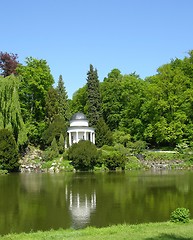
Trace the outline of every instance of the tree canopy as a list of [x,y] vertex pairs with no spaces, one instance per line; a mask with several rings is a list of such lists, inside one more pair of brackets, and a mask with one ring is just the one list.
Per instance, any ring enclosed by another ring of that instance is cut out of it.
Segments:
[[16,54],[10,53],[10,54],[6,52],[0,52],[0,72],[2,76],[6,77],[12,74],[16,74],[16,69],[19,63],[17,59],[18,59],[18,55]]
[[51,74],[50,69],[46,61],[47,60],[40,60],[30,57],[26,59],[26,65],[18,65],[17,72],[21,80],[19,88],[19,95],[21,106],[22,115],[27,127],[30,141],[34,144],[40,144],[41,135],[45,128],[45,111],[46,99],[47,93],[50,88],[54,82],[53,76]]
[[25,124],[24,124],[22,116],[20,107],[20,103],[18,94],[19,80],[14,76],[12,75],[4,78],[0,76],[0,129],[1,129],[5,128],[10,130],[13,134],[15,138],[15,141],[20,145],[24,144],[27,140],[27,134]]
[[55,142],[58,144],[60,154],[63,150],[63,143],[66,139],[66,132],[71,113],[82,112],[88,117],[90,125],[95,128],[96,134],[96,144],[98,148],[104,145],[118,144],[127,147],[133,142],[141,143],[145,142],[151,147],[157,146],[159,147],[166,146],[173,147],[178,146],[184,142],[190,145],[193,140],[193,51],[190,51],[188,55],[182,59],[172,59],[170,62],[159,67],[156,74],[145,79],[141,79],[137,73],[123,74],[116,68],[109,72],[102,82],[99,81],[97,71],[91,64],[87,73],[86,84],[75,92],[71,101],[69,101],[67,93],[62,76],[59,76],[58,83],[54,86],[54,80],[49,66],[45,60],[41,60],[31,57],[26,58],[25,64],[19,64],[17,54],[0,53],[0,129],[5,129],[11,132],[19,148],[23,145],[27,143],[41,146],[43,149]]

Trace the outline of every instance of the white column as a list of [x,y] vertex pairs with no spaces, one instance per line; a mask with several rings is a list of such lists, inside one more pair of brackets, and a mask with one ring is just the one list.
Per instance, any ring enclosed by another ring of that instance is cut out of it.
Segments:
[[84,140],[88,140],[86,138],[86,130],[84,133]]
[[90,142],[94,141],[92,139],[92,132],[90,132]]
[[73,145],[72,144],[71,132],[69,132],[69,146]]
[[76,143],[78,143],[78,132],[76,130]]
[[95,133],[93,133],[93,144],[95,144]]

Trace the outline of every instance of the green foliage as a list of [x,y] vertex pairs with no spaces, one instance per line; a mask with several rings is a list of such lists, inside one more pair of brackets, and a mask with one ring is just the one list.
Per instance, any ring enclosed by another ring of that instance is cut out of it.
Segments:
[[69,106],[68,97],[65,86],[64,85],[63,79],[61,74],[59,77],[59,79],[58,84],[56,89],[58,96],[58,114],[62,116],[63,118],[64,116],[65,121],[68,122],[70,118],[70,111]]
[[96,134],[96,146],[100,148],[101,147],[104,145],[112,145],[112,133],[109,128],[105,122],[103,118],[100,118],[97,123],[96,126],[95,132]]
[[85,171],[92,170],[96,164],[99,157],[99,155],[97,149],[95,145],[89,141],[83,141],[83,140],[76,143],[74,144],[69,148],[68,155],[69,160],[71,160],[74,167],[77,170]]
[[71,111],[73,114],[79,112],[83,112],[81,113],[87,114],[88,110],[88,98],[87,85],[83,86],[85,87],[80,88],[73,94],[72,101],[70,103],[70,107]]
[[46,119],[48,123],[48,124],[52,123],[55,117],[58,113],[59,112],[58,107],[59,109],[59,103],[57,90],[52,87],[48,90],[45,101],[46,103],[45,102],[46,114]]
[[2,170],[6,170],[10,172],[18,171],[19,169],[19,165],[18,160],[19,162],[18,153],[18,149],[14,138],[12,132],[6,129],[0,129],[0,169]]
[[128,143],[128,147],[130,148],[132,153],[137,154],[141,153],[142,152],[146,149],[147,145],[148,144],[144,141],[139,140],[139,141],[134,142],[130,142]]
[[28,138],[29,142],[36,146],[41,145],[43,145],[42,140],[42,135],[45,130],[46,126],[46,125],[45,121],[38,121],[40,122],[32,121],[27,121],[25,125],[27,129],[28,133]]
[[165,161],[163,160],[173,161],[174,159],[176,160],[180,159],[180,155],[172,152],[171,153],[165,152],[155,152],[151,151],[153,152],[147,151],[149,152],[144,152],[145,158],[148,161]]
[[4,175],[9,173],[7,172],[9,171],[5,170],[0,169],[0,175]]
[[189,222],[190,218],[190,213],[189,209],[183,208],[178,208],[172,212],[170,217],[170,221],[173,222],[177,223],[178,222],[186,223]]
[[101,163],[103,163],[109,170],[113,170],[113,171],[117,169],[118,168],[125,169],[126,158],[125,154],[122,153],[113,149],[112,147],[110,148],[109,146],[108,150],[102,150]]
[[143,169],[143,166],[137,158],[138,157],[133,156],[129,156],[126,163],[125,168],[125,170],[138,170]]
[[60,137],[58,143],[58,149],[60,154],[63,154],[65,150],[65,142],[63,134],[61,132]]
[[107,124],[111,130],[117,130],[119,129],[128,133],[132,133],[132,135],[136,135],[135,138],[139,138],[142,131],[143,130],[141,121],[140,120],[140,108],[142,103],[143,93],[143,88],[144,82],[138,78],[138,76],[132,74],[123,76],[118,69],[114,69],[108,74],[108,78],[105,78],[103,83],[101,84],[102,104],[103,116]]
[[99,83],[97,71],[98,70],[94,69],[92,65],[90,65],[90,69],[87,74],[87,85],[88,103],[88,118],[91,126],[96,126],[97,123],[102,114],[101,109],[101,99]]
[[[16,70],[18,79],[13,75],[5,73],[2,65],[0,67],[4,76],[9,75],[9,77],[0,77],[0,128],[7,128],[12,132],[16,141],[20,148],[29,140],[29,142],[36,145],[40,145],[42,140],[42,134],[50,125],[58,115],[64,118],[65,125],[68,124],[70,113],[81,112],[87,115],[91,126],[96,127],[96,144],[100,147],[104,144],[111,144],[110,133],[105,125],[105,122],[111,131],[113,131],[113,144],[121,144],[125,147],[129,146],[130,142],[146,141],[150,147],[161,147],[166,146],[174,148],[176,145],[176,150],[181,153],[188,153],[191,149],[189,146],[193,140],[193,115],[192,111],[193,101],[193,51],[190,51],[188,56],[183,59],[175,59],[159,68],[156,75],[148,77],[144,81],[135,73],[123,75],[118,69],[113,69],[104,80],[101,84],[99,81],[97,71],[91,64],[87,76],[87,82],[85,86],[77,90],[73,96],[73,100],[69,101],[62,77],[60,76],[56,90],[52,86],[54,81],[47,63],[45,60],[40,60],[30,57],[26,59],[26,66],[19,64]],[[16,55],[11,55],[7,54],[5,58],[0,60],[2,64],[9,64],[5,67],[15,74],[15,69],[10,64],[18,64]],[[48,146],[55,135],[57,142],[61,132],[65,139],[65,133],[59,130],[57,134],[51,134],[51,139],[47,136],[45,141]],[[141,151],[139,147],[134,147],[136,152]],[[100,121],[100,117],[103,117],[104,122]],[[102,131],[104,134],[106,130],[106,134],[102,138]],[[6,58],[13,63],[5,61]],[[66,133],[66,126],[64,129]]]
[[19,98],[18,93],[18,88],[19,80],[15,77],[12,74],[11,76],[4,78],[0,76],[0,128],[5,128],[10,130],[13,134],[16,141],[18,145],[20,145],[24,144],[27,140],[27,135],[26,130],[21,113]]
[[56,116],[54,120],[43,133],[42,135],[42,139],[43,139],[46,145],[50,145],[50,144],[55,137],[57,141],[59,141],[60,135],[66,136],[67,127],[66,124],[65,120],[62,116],[58,115],[59,116]]
[[50,69],[45,60],[40,60],[30,57],[26,59],[26,66],[20,64],[17,69],[17,73],[21,80],[19,87],[19,95],[21,107],[22,114],[24,121],[28,127],[28,133],[30,140],[30,142],[37,145],[41,137],[41,131],[38,136],[39,129],[37,127],[37,133],[35,139],[32,135],[36,130],[31,131],[31,123],[35,129],[39,124],[40,122],[45,121],[45,105],[47,93],[50,88],[54,82],[53,78],[51,74]]
[[57,157],[59,154],[59,152],[57,142],[55,136],[51,144],[51,148],[49,149],[51,149],[51,153],[52,157],[53,158]]
[[121,144],[125,147],[127,147],[127,145],[130,141],[131,140],[131,136],[130,134],[123,131],[115,130],[113,133],[113,140],[114,144]]
[[180,144],[179,142],[175,148],[175,151],[179,152],[177,153],[186,154],[189,150],[190,152],[190,149],[187,143],[185,142],[181,142]]
[[48,91],[54,82],[53,78],[51,74],[49,66],[47,64],[46,60],[40,60],[30,57],[26,59],[26,66],[20,65],[17,69],[18,74],[21,79],[20,90],[20,97],[22,109],[23,116],[25,121],[28,119],[33,119],[37,121],[42,120],[44,120],[45,116],[45,99]]
[[166,145],[174,146],[180,142],[185,138],[192,139],[192,135],[189,131],[189,125],[192,124],[191,107],[193,102],[192,95],[193,89],[193,85],[191,80],[193,72],[193,64],[190,57],[182,60],[176,59],[171,61],[171,63],[164,65],[158,69],[158,74],[148,79],[149,84],[145,90],[144,95],[146,100],[142,107],[143,121],[146,125],[146,129],[144,133],[146,140],[154,144],[155,143]]
[[103,83],[101,85],[102,106],[103,116],[105,121],[111,130],[117,129],[119,126],[121,120],[121,116],[122,102],[120,98],[121,95],[123,90],[121,85],[120,83],[122,76],[119,70],[115,69],[108,74],[108,78],[105,78]]

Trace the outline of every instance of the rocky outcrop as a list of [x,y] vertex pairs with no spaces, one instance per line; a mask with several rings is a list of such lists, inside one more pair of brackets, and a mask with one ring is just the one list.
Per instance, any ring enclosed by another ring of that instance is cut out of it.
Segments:
[[20,171],[23,172],[42,172],[42,151],[38,149],[32,147],[28,147],[27,151],[26,152],[25,156],[23,156],[20,160]]
[[143,160],[142,163],[143,164],[145,168],[150,169],[158,170],[165,169],[183,169],[183,165],[184,161],[180,160],[176,160],[168,161],[170,160],[160,161],[147,161]]

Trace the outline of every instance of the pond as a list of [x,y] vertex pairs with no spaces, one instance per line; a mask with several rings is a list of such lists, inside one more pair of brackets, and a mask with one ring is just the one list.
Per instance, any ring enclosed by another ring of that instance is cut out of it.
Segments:
[[193,216],[193,172],[183,171],[154,172],[140,171],[139,172],[113,173],[71,173],[49,174],[12,174],[0,176],[0,235],[12,232],[27,232],[41,230],[46,230],[64,228],[72,228],[77,229],[92,226],[100,227],[124,223],[133,224],[147,222],[156,222],[169,220],[171,212],[178,207],[184,207],[188,208]]

